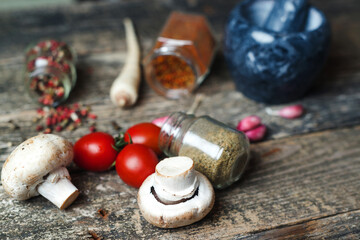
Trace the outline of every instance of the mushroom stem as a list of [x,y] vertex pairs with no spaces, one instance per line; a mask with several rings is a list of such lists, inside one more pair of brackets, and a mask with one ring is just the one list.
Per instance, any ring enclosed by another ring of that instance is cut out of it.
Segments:
[[76,199],[79,194],[78,189],[72,184],[70,180],[70,176],[68,170],[64,167],[60,167],[49,174],[46,178],[44,182],[39,185],[37,189],[40,194],[61,209],[65,209],[67,207]]
[[156,167],[156,171],[154,179],[154,188],[156,193],[158,197],[163,203],[170,204],[186,199],[191,198],[197,190],[199,183],[197,177],[195,173],[193,161],[187,157],[178,156],[180,157],[167,158],[160,162]]

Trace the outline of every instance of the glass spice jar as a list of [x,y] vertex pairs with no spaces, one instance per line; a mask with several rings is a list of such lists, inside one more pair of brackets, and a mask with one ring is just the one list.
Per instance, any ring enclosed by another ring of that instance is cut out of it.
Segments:
[[30,45],[26,50],[25,61],[26,64],[24,74],[25,85],[31,97],[39,103],[43,105],[52,106],[56,106],[65,101],[68,97],[76,82],[76,70],[75,68],[76,56],[74,52],[66,43],[53,40],[45,40],[38,43]]
[[196,89],[201,83],[209,72],[209,70],[216,48],[216,43],[206,18],[202,15],[181,13],[182,12],[173,12],[168,19],[153,48],[143,61],[146,81],[159,94],[169,98],[176,99],[188,95]]
[[215,188],[222,189],[232,184],[240,178],[248,162],[250,153],[249,146],[249,142],[247,138],[243,133],[207,116],[197,117],[180,112],[177,112],[170,115],[162,127],[159,137],[159,147],[167,156],[187,156],[194,160],[195,169],[204,174],[212,183]]

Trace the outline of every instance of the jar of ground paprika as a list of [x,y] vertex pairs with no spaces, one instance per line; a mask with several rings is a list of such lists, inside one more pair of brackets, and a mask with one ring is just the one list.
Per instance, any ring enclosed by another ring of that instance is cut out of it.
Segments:
[[207,116],[198,117],[180,112],[177,112],[170,115],[162,127],[159,137],[159,147],[167,156],[186,156],[191,158],[194,162],[195,169],[204,174],[212,183],[215,188],[224,188],[232,184],[240,178],[249,160],[249,142],[247,138],[243,133],[232,128],[214,119]]
[[169,17],[158,38],[154,47],[143,61],[145,73],[145,77],[149,85],[159,94],[172,99],[176,99],[188,95],[198,87],[208,73],[216,48],[216,43],[206,18],[202,15],[181,13],[182,12],[173,12]]
[[26,50],[25,55],[25,68],[24,75],[25,85],[31,97],[40,104],[47,106],[56,106],[65,101],[68,97],[76,82],[76,70],[75,68],[76,56],[74,52],[66,43],[53,40],[45,40],[29,46]]

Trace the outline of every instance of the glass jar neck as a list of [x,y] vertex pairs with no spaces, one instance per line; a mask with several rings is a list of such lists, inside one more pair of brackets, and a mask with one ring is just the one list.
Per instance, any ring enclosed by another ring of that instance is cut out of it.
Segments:
[[43,105],[47,105],[56,106],[65,101],[68,97],[72,88],[72,82],[68,74],[65,74],[62,69],[56,67],[50,66],[36,67],[32,72],[25,73],[25,82],[30,96],[39,103]]
[[186,114],[182,112],[176,112],[171,114],[163,125],[160,132],[159,137],[159,148],[168,156],[177,156],[179,152],[181,146],[182,140],[185,134],[194,121],[197,119],[194,115]]

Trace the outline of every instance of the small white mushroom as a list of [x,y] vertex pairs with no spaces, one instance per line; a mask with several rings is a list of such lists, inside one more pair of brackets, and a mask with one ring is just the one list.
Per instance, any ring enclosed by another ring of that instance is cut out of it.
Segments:
[[153,225],[163,228],[174,228],[188,225],[200,220],[210,212],[214,204],[215,198],[214,190],[208,179],[202,174],[194,169],[193,159],[181,156],[164,159],[157,164],[155,173],[149,176],[143,183],[138,192],[138,205],[145,219]]
[[40,194],[56,205],[59,209],[64,209],[70,205],[77,197],[79,193],[78,189],[72,184],[70,176],[66,166],[72,162],[73,156],[73,148],[71,143],[64,138],[51,134],[42,134],[31,138],[20,144],[10,155],[3,166],[1,174],[1,179],[4,190],[12,197],[18,200],[25,200]]

